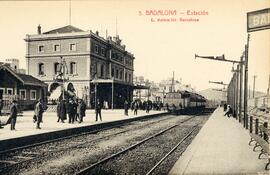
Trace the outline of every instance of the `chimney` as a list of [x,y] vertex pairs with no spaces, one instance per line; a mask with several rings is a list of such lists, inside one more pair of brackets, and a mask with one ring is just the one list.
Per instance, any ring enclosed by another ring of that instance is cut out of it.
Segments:
[[99,36],[99,32],[97,31],[96,30],[96,35]]
[[40,36],[41,32],[41,27],[42,26],[38,25],[37,30],[37,31]]

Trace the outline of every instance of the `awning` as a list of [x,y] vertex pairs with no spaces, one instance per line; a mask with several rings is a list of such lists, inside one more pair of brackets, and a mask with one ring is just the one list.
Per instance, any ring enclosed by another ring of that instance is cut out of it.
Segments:
[[132,84],[127,82],[119,81],[121,80],[111,79],[94,79],[89,82],[93,84],[94,84],[98,83],[96,84],[109,84],[107,83],[112,84],[112,83],[117,84],[124,85],[132,87],[134,89],[150,89],[150,87],[149,86],[139,85],[134,85],[132,82]]

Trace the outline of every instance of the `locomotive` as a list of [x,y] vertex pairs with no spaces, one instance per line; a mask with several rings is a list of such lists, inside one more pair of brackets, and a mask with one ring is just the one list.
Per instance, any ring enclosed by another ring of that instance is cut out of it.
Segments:
[[175,111],[183,109],[188,110],[196,109],[201,109],[205,108],[206,102],[207,100],[203,96],[196,93],[191,92],[187,91],[179,91],[175,92],[168,92],[164,98],[164,103],[167,107],[169,111]]

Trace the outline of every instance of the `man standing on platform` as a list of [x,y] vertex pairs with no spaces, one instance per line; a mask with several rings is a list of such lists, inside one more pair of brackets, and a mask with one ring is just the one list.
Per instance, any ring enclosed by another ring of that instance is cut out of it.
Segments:
[[129,105],[127,101],[128,100],[125,100],[124,105],[124,113],[127,117],[128,115],[128,113]]
[[17,117],[18,109],[17,105],[17,101],[15,100],[13,100],[10,108],[10,116],[7,122],[8,125],[10,122],[11,126],[11,130],[15,130],[15,128]]
[[65,100],[60,100],[60,102],[57,107],[58,122],[57,120],[58,123],[60,121],[60,119],[63,124],[65,119],[66,121],[66,105]]
[[135,101],[134,104],[134,115],[137,115],[137,110],[138,112],[139,105],[137,101]]
[[67,109],[69,117],[69,123],[74,123],[75,119],[75,117],[77,110],[77,106],[72,98],[71,100],[70,98]]
[[83,122],[83,117],[85,116],[86,106],[86,105],[82,99],[80,99],[78,104],[79,114],[79,123]]
[[40,124],[42,122],[43,112],[44,112],[43,107],[42,100],[40,99],[39,98],[38,102],[35,107],[35,114],[37,118],[37,124],[36,129],[41,129]]
[[98,114],[100,117],[100,121],[102,121],[102,120],[101,112],[102,106],[99,100],[97,100],[95,108],[96,114],[96,121],[98,121]]

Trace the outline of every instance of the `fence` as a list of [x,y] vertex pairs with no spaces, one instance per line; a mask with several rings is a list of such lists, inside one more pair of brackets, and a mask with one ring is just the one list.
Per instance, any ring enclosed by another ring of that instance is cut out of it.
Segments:
[[257,107],[263,107],[270,108],[270,97],[264,96],[259,96],[261,97],[257,97],[250,99],[248,99],[248,106],[250,107],[254,107],[252,108]]
[[10,108],[12,101],[16,99],[17,101],[18,99],[18,109],[19,111],[17,112],[21,113],[23,101],[21,101],[19,97],[17,95],[3,94],[2,97],[3,109],[2,107],[1,113],[5,114],[9,114],[10,112]]

